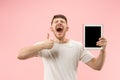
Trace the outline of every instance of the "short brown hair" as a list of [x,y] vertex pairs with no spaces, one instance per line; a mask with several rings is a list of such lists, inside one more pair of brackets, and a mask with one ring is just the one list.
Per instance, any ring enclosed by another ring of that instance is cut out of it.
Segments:
[[56,14],[58,15],[54,15],[52,21],[51,22],[51,26],[52,24],[54,19],[57,18],[61,18],[65,20],[67,24],[67,19],[64,15],[60,14]]

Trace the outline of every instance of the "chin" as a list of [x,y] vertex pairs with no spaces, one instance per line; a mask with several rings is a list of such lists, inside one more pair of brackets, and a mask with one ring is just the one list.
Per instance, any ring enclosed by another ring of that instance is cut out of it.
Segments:
[[56,38],[60,40],[64,38],[63,36],[57,36]]
[[60,40],[61,39],[63,39],[65,35],[64,34],[58,35],[59,34],[54,34],[56,38]]

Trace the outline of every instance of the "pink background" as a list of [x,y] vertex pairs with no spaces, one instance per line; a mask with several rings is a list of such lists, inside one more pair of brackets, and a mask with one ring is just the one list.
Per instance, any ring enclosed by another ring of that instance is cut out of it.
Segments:
[[[82,24],[103,24],[104,26],[104,37],[106,37],[108,41],[107,50],[107,54],[105,64],[102,70],[100,71],[96,71],[90,68],[81,62],[79,63],[78,72],[78,80],[120,80],[120,51],[119,44],[120,38],[118,37],[120,33],[120,1],[118,0],[0,0],[0,80],[43,80],[43,64],[41,60],[41,58],[33,58],[23,61],[21,61],[16,58],[18,54],[18,52],[22,47],[31,45],[38,41],[40,41],[46,39],[46,33],[48,32],[50,33],[50,37],[52,38],[52,34],[49,30],[51,19],[55,13],[56,14],[61,13],[67,16],[70,29],[68,33],[67,32],[67,37],[78,41],[82,41],[83,35],[83,29]],[[96,56],[98,55],[97,51],[92,50],[91,52]]]

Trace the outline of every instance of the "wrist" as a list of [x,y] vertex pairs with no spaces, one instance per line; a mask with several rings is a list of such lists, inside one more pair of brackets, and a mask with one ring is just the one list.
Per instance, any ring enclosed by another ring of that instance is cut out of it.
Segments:
[[106,50],[107,49],[103,48],[102,47],[101,52],[105,52]]
[[42,49],[46,49],[45,43],[44,42],[41,46]]

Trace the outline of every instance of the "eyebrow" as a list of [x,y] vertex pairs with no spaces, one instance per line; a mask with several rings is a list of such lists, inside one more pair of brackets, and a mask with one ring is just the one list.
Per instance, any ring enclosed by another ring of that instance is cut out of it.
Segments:
[[[65,21],[65,20],[60,19],[61,22],[62,21],[66,22]],[[53,21],[59,21],[58,19]]]

